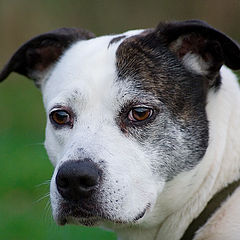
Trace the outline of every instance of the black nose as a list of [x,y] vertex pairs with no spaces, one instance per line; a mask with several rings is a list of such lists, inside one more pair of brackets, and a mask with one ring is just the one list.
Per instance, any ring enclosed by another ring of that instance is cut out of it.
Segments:
[[90,160],[86,159],[84,160],[72,161],[68,161],[63,164],[59,169],[56,176],[56,181],[57,189],[64,199],[71,200],[79,200],[91,196],[96,189],[99,184],[100,179],[101,175],[101,170]]

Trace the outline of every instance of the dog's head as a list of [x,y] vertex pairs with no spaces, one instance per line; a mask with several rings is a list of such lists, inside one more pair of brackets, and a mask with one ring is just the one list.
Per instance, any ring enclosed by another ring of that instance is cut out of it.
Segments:
[[166,182],[171,181],[180,173],[190,171],[202,160],[208,146],[208,121],[205,108],[207,95],[210,88],[217,91],[221,84],[219,70],[223,64],[233,69],[240,69],[240,50],[238,45],[228,37],[201,21],[186,21],[162,24],[155,29],[130,31],[120,35],[112,35],[95,38],[92,33],[78,29],[60,29],[37,37],[24,44],[13,56],[0,74],[0,80],[4,80],[13,71],[24,75],[34,80],[37,86],[41,88],[47,115],[46,138],[45,145],[50,159],[56,168],[51,183],[51,199],[54,217],[59,224],[78,223],[87,225],[102,224],[110,222],[131,224],[143,222],[145,218],[151,211]]

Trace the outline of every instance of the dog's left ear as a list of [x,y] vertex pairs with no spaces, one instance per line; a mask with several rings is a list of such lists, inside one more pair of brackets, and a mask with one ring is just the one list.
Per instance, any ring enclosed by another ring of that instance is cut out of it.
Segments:
[[82,40],[87,40],[96,36],[92,33],[83,29],[77,28],[61,28],[56,30],[40,35],[30,40],[23,45],[17,50],[3,69],[0,73],[0,82],[7,78],[11,72],[15,72],[23,75],[33,80],[37,86],[41,86],[41,81],[50,68],[52,67],[70,45],[77,41]]
[[223,64],[234,70],[240,69],[240,45],[229,37],[200,20],[188,20],[188,21],[164,23],[161,24],[157,27],[156,32],[161,41],[180,59],[187,68],[211,78],[215,77]]

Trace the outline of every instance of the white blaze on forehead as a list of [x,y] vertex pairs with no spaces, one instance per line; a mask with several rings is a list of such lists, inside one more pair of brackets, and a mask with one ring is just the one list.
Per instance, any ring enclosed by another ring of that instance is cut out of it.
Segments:
[[[68,90],[73,91],[77,88],[80,89],[81,93],[87,96],[94,94],[95,101],[97,101],[108,94],[116,78],[116,69],[115,64],[116,58],[115,53],[122,40],[118,41],[116,44],[112,44],[108,47],[111,40],[121,35],[110,35],[84,41],[80,41],[74,44],[66,51],[49,76],[50,76],[42,86],[43,98],[45,106],[48,107],[48,105],[60,92],[64,92]],[[135,30],[121,34],[127,37],[140,33],[143,30]]]
[[67,92],[70,93],[75,91],[73,90],[80,90],[83,95],[89,97],[89,95],[94,94],[95,101],[98,101],[100,96],[103,96],[106,91],[111,87],[115,78],[115,58],[113,49],[107,51],[107,47],[106,43],[110,41],[108,37],[104,37],[97,40],[81,41],[73,45],[64,55],[53,71],[51,77],[47,81],[43,91],[44,103],[49,104],[55,98],[61,93]]

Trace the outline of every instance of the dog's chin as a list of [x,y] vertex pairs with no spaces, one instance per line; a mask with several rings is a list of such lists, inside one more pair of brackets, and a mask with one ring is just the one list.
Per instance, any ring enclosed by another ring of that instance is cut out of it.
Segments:
[[91,210],[82,208],[77,204],[69,204],[65,202],[60,205],[60,207],[55,215],[54,213],[54,218],[57,224],[62,226],[68,224],[78,225],[91,226],[95,226],[99,225],[99,220],[100,222],[101,218],[96,210]]
[[119,227],[129,225],[134,225],[140,223],[146,214],[146,213],[150,207],[150,204],[147,204],[147,206],[135,216],[127,219],[122,218],[119,216],[108,216],[108,214],[105,214],[101,211],[86,212],[85,210],[80,211],[76,211],[76,209],[68,208],[61,209],[55,217],[55,220],[57,224],[62,226],[67,224],[80,225],[91,227],[96,226],[107,226],[109,227],[114,224],[115,228],[117,224]]

